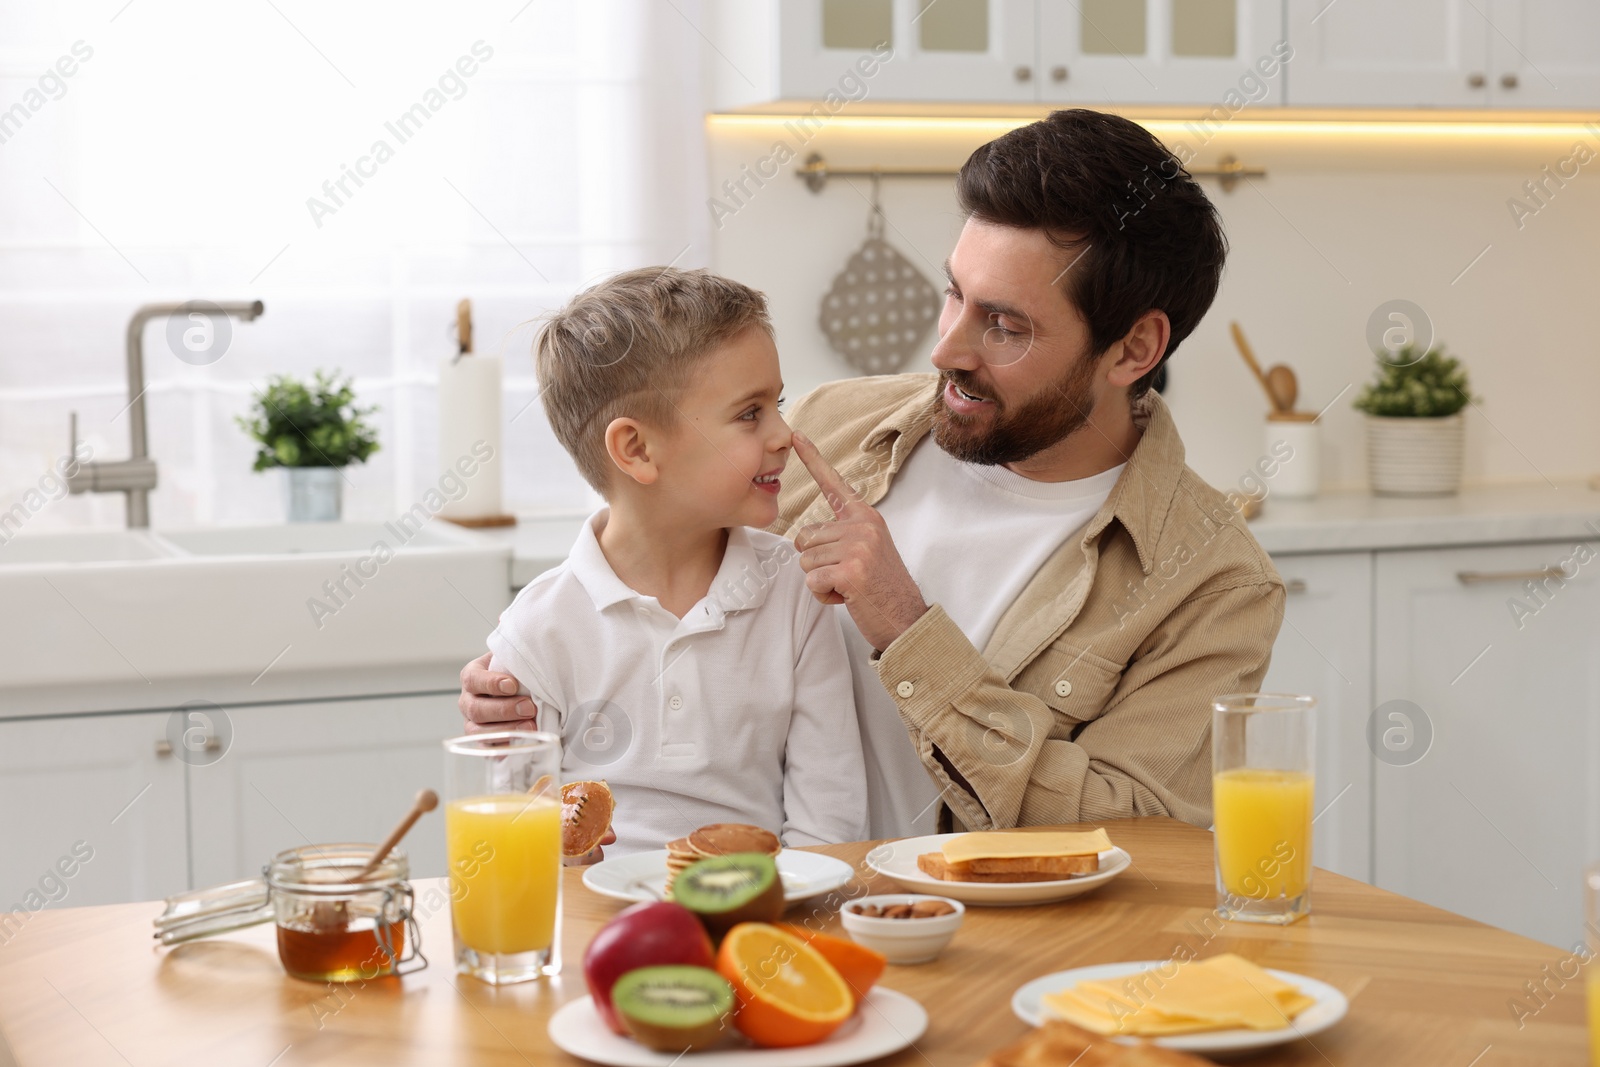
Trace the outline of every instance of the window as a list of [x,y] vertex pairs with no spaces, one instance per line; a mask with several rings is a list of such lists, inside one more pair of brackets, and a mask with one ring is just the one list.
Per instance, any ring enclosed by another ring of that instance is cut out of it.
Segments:
[[[390,519],[436,481],[437,364],[452,353],[453,307],[462,296],[474,301],[478,353],[504,355],[507,510],[586,510],[593,498],[547,428],[532,374],[533,319],[612,271],[652,263],[705,263],[698,30],[673,6],[638,0],[573,4],[541,0],[494,10],[420,3],[327,5],[278,0],[274,4],[177,6],[139,2],[90,14],[78,5],[29,5],[0,16],[7,56],[0,77],[0,139],[0,509],[11,505],[66,451],[69,412],[100,459],[128,454],[123,332],[134,308],[153,301],[262,299],[265,315],[234,326],[229,351],[208,367],[173,358],[161,319],[144,333],[150,446],[162,479],[151,499],[154,526],[282,521],[277,475],[250,473],[253,445],[233,423],[267,375],[337,368],[354,376],[362,403],[377,403],[381,452],[348,472],[347,517]],[[123,524],[120,493],[66,498],[33,518],[34,527]]]

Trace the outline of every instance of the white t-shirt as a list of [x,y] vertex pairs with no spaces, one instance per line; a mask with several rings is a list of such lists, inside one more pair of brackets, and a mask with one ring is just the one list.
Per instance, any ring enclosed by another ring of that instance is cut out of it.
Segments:
[[[940,448],[930,434],[914,446],[877,507],[909,572],[916,579],[926,603],[939,603],[978,650],[986,645],[1001,617],[1048,558],[1083,529],[1103,505],[1126,464],[1086,478],[1062,482],[1030,481],[1004,467],[961,463]],[[884,689],[869,658],[873,650],[855,626],[846,607],[836,607],[849,651],[861,737],[867,760],[870,836],[878,838],[936,833],[938,787],[919,759],[894,702]]]
[[488,641],[492,669],[513,674],[538,707],[538,727],[562,735],[564,779],[605,779],[616,797],[616,846],[607,846],[608,856],[657,849],[707,823],[734,821],[762,825],[793,846],[860,840],[866,833],[865,776],[846,653],[835,615],[809,592],[792,543],[767,531],[731,527],[723,560],[706,596],[681,618],[623,583],[605,558],[594,531],[607,512],[604,508],[585,524],[566,562],[531,581],[505,611]]

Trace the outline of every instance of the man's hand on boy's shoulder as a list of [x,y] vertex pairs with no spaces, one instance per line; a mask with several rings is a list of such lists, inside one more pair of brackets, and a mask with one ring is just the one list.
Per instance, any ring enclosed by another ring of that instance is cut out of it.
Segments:
[[518,684],[513,676],[487,669],[492,655],[487,652],[463,666],[460,676],[462,688],[458,698],[458,708],[465,722],[467,734],[508,730],[536,730],[537,708],[528,696],[517,696]]
[[862,636],[877,650],[883,651],[929,609],[900,556],[881,514],[863,500],[806,436],[794,433],[794,451],[820,488],[836,518],[811,524],[797,530],[794,541],[809,589],[824,604],[845,604]]

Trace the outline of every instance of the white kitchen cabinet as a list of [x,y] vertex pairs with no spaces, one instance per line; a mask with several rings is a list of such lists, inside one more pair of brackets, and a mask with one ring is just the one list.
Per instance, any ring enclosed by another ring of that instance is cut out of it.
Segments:
[[[1432,743],[1424,758],[1407,766],[1375,766],[1374,884],[1569,949],[1581,939],[1583,914],[1580,874],[1600,853],[1600,558],[1578,566],[1572,542],[1379,553],[1376,557],[1375,683],[1380,710],[1388,700],[1412,701],[1431,723]],[[1565,581],[1547,580],[1539,572],[1567,561]]]
[[[868,100],[1035,101],[1035,0],[940,0],[931,6],[924,0],[778,0],[779,96],[787,99],[824,100],[831,94],[853,94],[852,84],[861,85]],[[879,64],[875,60],[884,43],[892,50],[892,57]]]
[[1288,72],[1287,101],[1294,106],[1496,107],[1591,108],[1600,103],[1600,8],[1588,0],[1376,0],[1288,0],[1288,37],[1296,53]]
[[1366,722],[1371,709],[1372,555],[1364,552],[1275,557],[1274,562],[1289,589],[1284,616],[1263,691],[1308,694],[1317,698],[1316,775],[1316,820],[1314,828],[1313,859],[1315,865],[1370,883],[1372,755],[1366,742]]
[[[187,835],[183,764],[164,750],[168,714],[154,713],[62,717],[0,722],[0,902],[0,911],[35,912],[26,895],[33,890],[53,908],[152,899],[183,890],[187,885]],[[17,931],[16,920],[0,925],[0,944]]]
[[[232,743],[217,763],[189,767],[196,885],[209,885],[252,876],[278,851],[307,844],[379,841],[408,809],[417,791],[425,786],[443,792],[443,740],[461,733],[455,693],[228,708]],[[425,815],[404,840],[414,878],[444,874],[443,809]]]
[[[833,101],[827,113],[878,102],[1157,104],[1260,107],[1287,104],[1304,107],[1587,108],[1600,107],[1600,7],[1591,0],[1157,0],[769,0],[719,0],[739,13],[711,21],[738,26],[717,47],[737,69],[737,96],[718,107],[782,100]],[[856,65],[882,43],[894,54],[865,77]]]
[[818,101],[845,91],[857,63],[884,42],[894,54],[863,81],[866,100],[883,101],[1158,103],[1222,104],[1231,90],[1257,103],[1280,103],[1278,73],[1263,79],[1251,67],[1284,38],[1282,0],[879,0],[778,0],[776,97]]
[[1490,62],[1487,75],[1493,104],[1510,108],[1593,108],[1600,105],[1600,6],[1590,0],[1491,0],[1487,9],[1492,25],[1488,26]]
[[1480,11],[1489,0],[1410,0],[1406,3],[1375,0],[1288,0],[1288,36],[1295,53],[1288,70],[1287,100],[1292,106],[1401,106],[1486,107],[1490,102],[1488,83],[1488,28]]
[[1038,61],[1039,99],[1050,102],[1115,103],[1195,103],[1211,105],[1266,106],[1282,104],[1283,8],[1277,0],[1041,0],[1038,10]]

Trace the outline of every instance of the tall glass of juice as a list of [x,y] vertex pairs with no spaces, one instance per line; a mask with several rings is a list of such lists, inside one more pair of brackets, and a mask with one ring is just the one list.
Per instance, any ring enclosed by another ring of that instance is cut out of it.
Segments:
[[526,981],[559,973],[559,898],[561,863],[560,794],[560,740],[557,734],[511,731],[458,737],[445,742],[447,795],[445,818],[456,971],[495,985]]
[[1257,693],[1221,695],[1213,700],[1213,795],[1218,911],[1226,919],[1287,924],[1309,914],[1312,865],[1312,829],[1314,798],[1314,697]]

